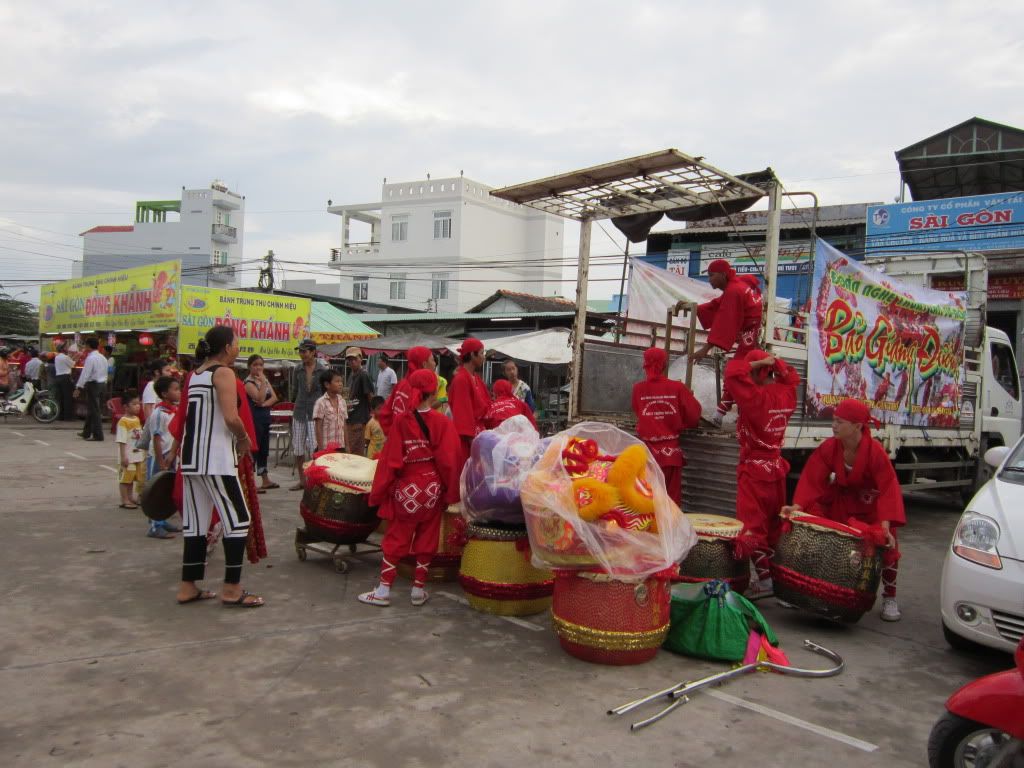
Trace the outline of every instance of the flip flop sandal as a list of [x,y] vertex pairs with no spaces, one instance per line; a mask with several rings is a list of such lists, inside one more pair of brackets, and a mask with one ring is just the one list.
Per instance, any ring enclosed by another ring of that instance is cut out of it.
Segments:
[[378,597],[374,591],[370,591],[359,595],[358,598],[359,602],[369,605],[384,607],[390,606],[390,598],[384,598]]
[[184,600],[177,600],[178,605],[183,605],[194,602],[210,600],[216,597],[216,593],[206,590],[198,590],[194,596]]
[[262,487],[263,490],[277,489],[281,487],[279,484],[273,482],[268,485]]
[[264,494],[266,493],[266,489],[261,487],[256,489],[257,494]]
[[125,504],[123,503],[118,506],[123,509],[136,509],[140,508],[136,505],[132,504]]
[[[264,604],[261,597],[243,590],[243,592],[237,600],[232,601],[226,600],[222,600],[222,605],[226,607],[254,608],[262,607]],[[247,597],[259,598],[259,601],[245,602]]]

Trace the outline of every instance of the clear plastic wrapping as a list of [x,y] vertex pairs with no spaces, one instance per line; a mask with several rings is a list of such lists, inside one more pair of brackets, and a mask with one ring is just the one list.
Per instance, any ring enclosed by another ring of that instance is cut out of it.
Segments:
[[636,438],[608,424],[586,421],[556,435],[521,485],[521,496],[535,564],[539,567],[561,569],[599,569],[621,580],[638,580],[676,566],[696,543],[696,535],[676,504],[667,496],[663,474],[645,446]]

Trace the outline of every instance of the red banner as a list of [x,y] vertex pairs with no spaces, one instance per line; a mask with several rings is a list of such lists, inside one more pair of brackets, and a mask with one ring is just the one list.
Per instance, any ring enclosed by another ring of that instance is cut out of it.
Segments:
[[[990,274],[987,288],[989,300],[1015,300],[1024,299],[1024,274]],[[964,291],[964,278],[958,275],[954,276],[938,276],[932,278],[932,288],[941,291]]]

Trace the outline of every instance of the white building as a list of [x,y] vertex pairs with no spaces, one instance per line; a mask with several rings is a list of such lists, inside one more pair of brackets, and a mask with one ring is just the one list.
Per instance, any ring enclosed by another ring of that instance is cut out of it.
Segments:
[[[489,196],[490,186],[462,177],[383,184],[381,202],[349,205],[330,205],[327,210],[342,217],[341,247],[332,249],[330,265],[340,270],[341,297],[393,304],[419,310],[465,311],[500,288],[543,296],[554,296],[560,288],[564,227],[562,219]],[[352,221],[367,234],[354,243]]]
[[244,211],[245,198],[232,192],[222,182],[214,181],[208,189],[182,189],[181,200],[143,201],[136,202],[135,223],[127,226],[97,226],[82,233],[83,247],[82,276],[89,276],[119,269],[177,259],[182,261],[183,272],[182,283],[229,288],[239,287],[240,274],[238,266],[242,259]]

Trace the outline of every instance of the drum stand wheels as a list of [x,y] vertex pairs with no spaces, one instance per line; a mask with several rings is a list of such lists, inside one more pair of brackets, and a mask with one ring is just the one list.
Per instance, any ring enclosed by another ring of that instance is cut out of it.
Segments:
[[331,558],[336,572],[342,574],[347,573],[349,569],[349,558],[360,557],[381,552],[381,546],[367,541],[356,543],[335,543],[318,537],[311,533],[305,528],[296,528],[294,545],[298,559],[304,562],[307,558],[307,553],[311,551]]

